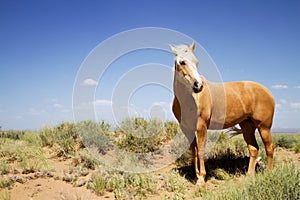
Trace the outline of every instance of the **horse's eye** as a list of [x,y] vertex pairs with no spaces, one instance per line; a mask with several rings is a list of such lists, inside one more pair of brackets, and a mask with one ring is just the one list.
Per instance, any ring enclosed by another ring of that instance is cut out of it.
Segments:
[[180,61],[179,65],[180,64],[181,65],[185,65],[185,61]]

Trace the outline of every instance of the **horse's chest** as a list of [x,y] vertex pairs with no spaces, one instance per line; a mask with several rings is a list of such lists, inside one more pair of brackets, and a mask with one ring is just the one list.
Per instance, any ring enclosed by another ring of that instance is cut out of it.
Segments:
[[197,127],[198,111],[198,107],[194,98],[192,95],[184,95],[180,94],[182,95],[176,95],[180,105],[181,120],[181,126],[189,127],[193,129],[194,129]]

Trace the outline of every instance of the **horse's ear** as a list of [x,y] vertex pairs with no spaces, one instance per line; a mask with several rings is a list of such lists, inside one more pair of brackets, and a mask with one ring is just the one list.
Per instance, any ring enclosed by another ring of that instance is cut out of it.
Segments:
[[172,45],[171,44],[169,45],[172,51],[176,56],[177,53],[176,48]]
[[194,40],[190,46],[191,51],[194,51],[195,49],[195,47],[196,45]]

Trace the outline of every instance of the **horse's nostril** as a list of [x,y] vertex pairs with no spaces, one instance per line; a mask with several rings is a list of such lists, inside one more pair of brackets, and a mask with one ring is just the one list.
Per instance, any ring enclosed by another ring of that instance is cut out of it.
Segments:
[[194,87],[198,88],[199,86],[199,82],[197,81],[194,82]]
[[181,65],[185,65],[185,61],[180,61],[179,64]]

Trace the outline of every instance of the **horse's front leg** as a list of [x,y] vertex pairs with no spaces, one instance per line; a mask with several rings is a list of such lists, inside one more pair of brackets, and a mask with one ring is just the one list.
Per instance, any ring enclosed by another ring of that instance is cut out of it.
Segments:
[[197,182],[199,174],[200,176],[199,165],[199,159],[197,147],[196,143],[196,139],[195,137],[190,145],[190,149],[192,153],[194,161],[194,167],[196,176],[195,181],[196,184]]
[[196,146],[197,152],[198,150],[197,155],[199,156],[200,166],[200,173],[196,174],[197,182],[196,184],[202,186],[204,183],[205,185],[205,179],[206,175],[205,164],[204,157],[205,159],[205,149],[207,130],[207,126],[205,122],[202,122],[204,121],[200,119],[197,126],[196,141],[197,145]]

